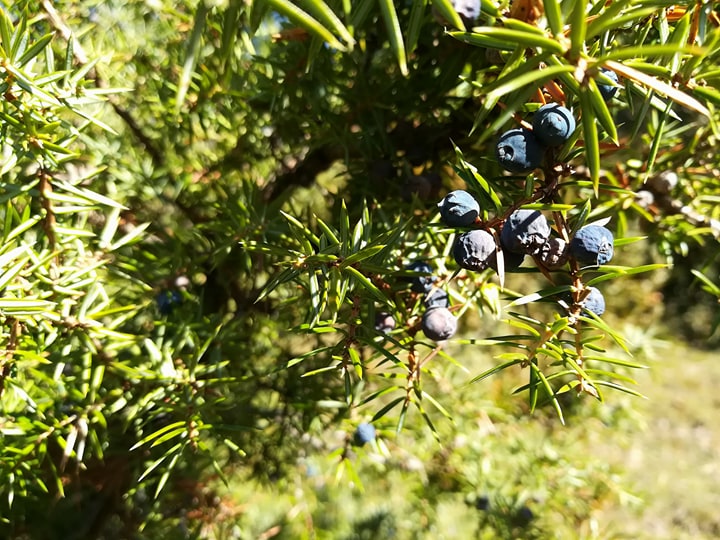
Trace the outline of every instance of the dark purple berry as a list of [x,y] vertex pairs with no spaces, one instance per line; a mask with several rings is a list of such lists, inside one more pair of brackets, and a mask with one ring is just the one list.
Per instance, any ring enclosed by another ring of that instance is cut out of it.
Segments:
[[524,526],[528,526],[534,518],[534,514],[527,506],[523,506],[518,509],[516,516],[517,521],[519,525]]
[[551,237],[541,246],[539,253],[539,258],[542,264],[549,269],[556,269],[562,267],[567,263],[569,256],[569,252],[568,243],[563,239],[555,237]]
[[467,227],[473,224],[479,215],[480,208],[478,203],[474,197],[469,193],[463,190],[455,190],[442,199],[438,205],[443,223],[451,227]]
[[533,131],[537,139],[543,144],[550,146],[559,146],[565,143],[570,137],[574,131],[576,126],[575,119],[570,111],[566,108],[556,103],[549,103],[538,109],[532,119]]
[[507,219],[503,226],[500,237],[502,246],[505,250],[517,253],[522,253],[531,255],[535,255],[550,236],[551,231],[545,216],[538,210],[521,209],[513,212]]
[[500,165],[507,171],[515,173],[527,173],[540,166],[545,151],[545,147],[535,136],[532,131],[522,128],[514,128],[502,134],[497,145],[496,152],[496,156]]
[[441,307],[434,307],[426,311],[423,315],[421,325],[424,333],[426,337],[434,341],[443,341],[452,337],[455,333],[457,329],[457,319],[447,308]]
[[614,252],[614,248],[613,243],[614,239],[612,234],[606,227],[595,225],[589,225],[579,229],[570,243],[570,255],[576,259],[580,264],[595,265],[601,265],[606,264],[612,259]]
[[473,271],[481,271],[485,269],[490,265],[491,259],[495,256],[496,246],[495,241],[492,235],[486,231],[482,230],[472,230],[461,234],[457,237],[453,250],[454,259],[461,268]]
[[673,171],[664,171],[654,176],[647,181],[648,188],[654,193],[658,195],[669,195],[673,189],[677,186],[679,179],[677,174]]

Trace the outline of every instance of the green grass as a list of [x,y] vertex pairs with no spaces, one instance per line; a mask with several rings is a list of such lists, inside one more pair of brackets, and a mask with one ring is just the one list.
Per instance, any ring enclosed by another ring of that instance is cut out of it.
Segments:
[[[470,538],[716,539],[720,533],[720,486],[717,482],[720,465],[720,425],[716,420],[720,407],[720,367],[714,354],[645,338],[647,345],[640,357],[652,367],[638,375],[639,388],[649,399],[613,394],[605,405],[585,398],[570,407],[567,427],[560,426],[550,409],[528,415],[522,396],[509,397],[509,390],[521,379],[515,374],[494,378],[477,385],[460,386],[453,396],[455,424],[437,419],[443,443],[439,445],[418,418],[411,417],[407,432],[396,435],[391,421],[379,422],[379,444],[351,451],[344,462],[335,451],[344,447],[348,432],[308,433],[305,453],[299,456],[295,473],[274,483],[262,484],[247,481],[241,468],[231,475],[231,488],[217,487],[224,510],[202,527],[204,538],[401,538],[465,539]],[[487,512],[474,507],[478,497],[488,497],[491,506]],[[518,512],[526,505],[535,517],[525,525]],[[448,368],[448,382],[460,376]],[[352,471],[356,472],[362,485],[353,480]]]
[[608,441],[592,450],[598,458],[606,456],[623,471],[624,483],[644,501],[637,509],[615,507],[605,512],[605,519],[624,523],[624,530],[634,538],[661,539],[710,539],[720,537],[720,484],[716,481],[720,475],[720,393],[720,368],[716,352],[702,352],[676,344],[658,349],[651,362],[652,370],[642,375],[638,381],[649,399],[635,404],[637,414],[642,421],[642,430],[624,435],[628,442],[621,449]]

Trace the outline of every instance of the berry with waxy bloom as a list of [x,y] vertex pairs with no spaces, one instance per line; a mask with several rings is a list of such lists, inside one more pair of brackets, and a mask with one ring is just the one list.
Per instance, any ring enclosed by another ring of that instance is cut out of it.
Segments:
[[537,110],[532,120],[533,132],[538,140],[545,145],[550,146],[559,146],[565,143],[570,137],[574,131],[576,126],[575,119],[570,111],[563,106],[556,103],[548,103]]
[[476,199],[469,193],[463,190],[456,190],[451,192],[438,203],[438,205],[443,223],[451,227],[467,227],[473,224],[479,215],[480,208]]
[[601,265],[606,264],[612,259],[614,252],[614,238],[612,232],[603,226],[597,225],[587,225],[578,230],[570,243],[570,255],[576,259],[580,264],[595,265]]
[[606,68],[601,68],[600,70],[601,74],[605,76],[611,80],[615,84],[611,85],[598,82],[597,85],[601,95],[606,102],[611,100],[617,93],[619,89],[617,85],[619,81],[617,74],[613,71]]
[[551,231],[547,219],[539,210],[520,209],[513,212],[507,219],[502,229],[500,237],[501,243],[504,249],[517,253],[522,253],[532,255],[536,254],[550,236]]
[[376,431],[375,427],[371,424],[367,423],[362,423],[358,425],[358,426],[353,436],[353,440],[354,444],[358,446],[362,446],[375,440],[376,435]]
[[494,238],[491,234],[486,231],[477,229],[465,232],[458,236],[453,247],[453,255],[455,260],[459,266],[465,269],[473,271],[481,271],[485,269],[490,265],[491,259],[495,256],[496,246]]
[[545,151],[545,147],[536,137],[532,131],[524,128],[515,128],[505,132],[501,135],[496,148],[496,156],[500,165],[507,171],[515,173],[527,173],[540,166]]
[[434,307],[426,311],[423,315],[421,325],[423,331],[426,337],[434,341],[443,341],[452,337],[457,330],[457,318],[447,308],[441,307]]

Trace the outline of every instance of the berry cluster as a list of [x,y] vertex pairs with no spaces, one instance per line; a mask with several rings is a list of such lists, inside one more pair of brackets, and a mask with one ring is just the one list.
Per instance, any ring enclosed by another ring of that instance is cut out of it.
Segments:
[[[452,255],[458,267],[475,273],[489,268],[501,275],[518,269],[529,256],[548,278],[548,272],[567,270],[573,279],[574,294],[567,294],[558,299],[568,312],[577,315],[582,309],[601,316],[605,310],[605,301],[601,292],[596,288],[583,285],[576,272],[584,267],[608,264],[613,257],[614,247],[613,233],[601,224],[588,224],[571,233],[564,221],[551,224],[543,212],[535,209],[511,207],[505,214],[487,222],[482,220],[480,204],[472,194],[464,190],[453,190],[437,204],[441,221],[446,226],[459,229],[452,247]],[[496,149],[497,162],[510,173],[527,173],[541,166],[549,148],[562,146],[570,140],[576,128],[576,120],[568,109],[556,103],[549,103],[536,110],[531,122],[532,128],[521,127],[508,130],[500,136]],[[458,322],[450,308],[448,293],[437,285],[437,277],[433,275],[433,269],[426,261],[414,261],[404,268],[418,274],[408,279],[412,292],[424,295],[423,302],[425,308],[420,327],[428,339],[444,342],[457,332]],[[375,330],[387,334],[395,328],[395,321],[386,311],[376,315]],[[607,86],[609,100],[615,87]]]
[[436,277],[431,275],[433,270],[427,262],[417,261],[408,265],[405,269],[430,274],[426,276],[418,276],[411,279],[411,290],[425,295],[423,303],[426,309],[422,317],[421,326],[426,337],[435,341],[445,341],[454,335],[457,329],[457,319],[449,309],[449,298],[447,292],[442,289],[435,287]]
[[[581,227],[573,235],[564,224],[556,223],[555,231],[541,210],[522,208],[509,209],[506,215],[487,223],[480,221],[481,208],[477,200],[467,191],[456,189],[443,198],[438,205],[442,223],[449,227],[468,229],[458,232],[452,250],[454,260],[460,268],[474,272],[490,268],[501,274],[518,269],[529,255],[545,273],[567,268],[571,271],[584,267],[607,264],[613,257],[613,233],[601,224],[592,224]],[[503,168],[512,173],[528,172],[540,166],[548,148],[561,146],[569,140],[576,128],[576,122],[569,109],[554,103],[549,103],[539,108],[532,119],[532,129],[522,127],[509,130],[501,135],[496,150],[497,159]],[[587,287],[575,282],[576,295],[562,298],[569,311],[576,313],[583,309],[599,315],[604,314],[605,302],[601,292],[593,287]],[[423,328],[427,336],[453,334],[456,328],[456,321],[447,309],[434,315],[428,310],[423,319]],[[432,319],[433,327],[425,323],[425,318]],[[444,333],[437,331],[447,328],[452,328]],[[424,284],[431,288],[432,280]]]

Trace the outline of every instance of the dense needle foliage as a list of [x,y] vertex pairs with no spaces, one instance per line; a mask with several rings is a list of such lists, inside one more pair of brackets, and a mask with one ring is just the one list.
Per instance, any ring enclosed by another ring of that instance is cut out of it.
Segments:
[[[349,535],[340,521],[262,517],[244,522],[216,501],[212,484],[255,481],[291,492],[296,476],[317,477],[319,500],[332,479],[347,493],[364,488],[358,462],[376,459],[377,471],[414,470],[404,453],[416,443],[426,479],[408,491],[427,491],[428,519],[438,527],[440,497],[451,492],[481,514],[477,537],[542,537],[586,521],[591,503],[614,491],[611,472],[598,463],[578,469],[556,447],[532,448],[541,428],[560,444],[564,422],[605,419],[644,394],[632,377],[644,364],[619,321],[641,319],[653,309],[672,323],[678,335],[708,347],[717,345],[719,205],[720,12],[713,2],[615,1],[484,1],[477,20],[460,17],[449,0],[95,1],[22,0],[0,3],[0,330],[0,536],[12,538],[86,538],[255,537],[263,533],[313,537],[312,530]],[[565,131],[539,145],[540,162],[508,172],[497,161],[500,135],[521,127],[531,138],[534,112],[553,101],[572,112]],[[554,244],[513,254],[500,244],[506,219],[520,209],[540,211],[550,228]],[[592,223],[612,230],[614,257],[594,265],[562,251],[579,229]],[[461,268],[453,256],[454,239],[467,230],[484,230],[494,238],[499,250],[475,271]],[[479,203],[479,215],[467,228],[443,225],[437,203],[452,190],[465,189]],[[400,510],[357,519],[352,537],[406,537]],[[421,331],[425,310],[448,308],[459,325],[447,342],[434,342]],[[567,510],[568,521],[535,525],[530,498]],[[601,315],[585,303],[591,291],[606,291]],[[323,456],[331,469],[318,472],[307,456]],[[484,442],[463,440],[497,431],[503,436]],[[421,260],[430,271],[407,268]],[[587,499],[573,498],[580,485]]]

